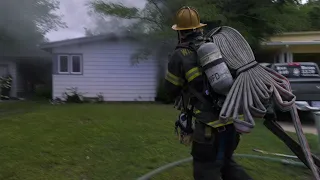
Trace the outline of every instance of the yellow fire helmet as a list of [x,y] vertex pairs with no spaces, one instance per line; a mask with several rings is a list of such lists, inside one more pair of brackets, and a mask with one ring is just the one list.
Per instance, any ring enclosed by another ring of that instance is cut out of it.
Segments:
[[200,22],[200,18],[198,13],[197,10],[191,7],[185,6],[181,7],[176,14],[175,20],[176,22],[177,23],[172,26],[172,29],[177,30],[186,30],[195,29],[206,26],[208,24],[204,24]]

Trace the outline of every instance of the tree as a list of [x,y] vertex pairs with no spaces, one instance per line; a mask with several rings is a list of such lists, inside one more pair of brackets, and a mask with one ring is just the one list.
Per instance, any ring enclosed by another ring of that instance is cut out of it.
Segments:
[[60,27],[64,28],[66,25],[61,21],[61,17],[53,12],[59,8],[59,2],[55,0],[9,0],[11,1],[4,0],[6,1],[0,1],[0,53],[6,53],[9,51],[14,52],[21,49],[26,48],[35,48],[38,43],[46,41],[45,34],[50,31],[55,30]]
[[[106,16],[110,16],[125,19],[135,19],[139,21],[132,26],[132,31],[141,37],[145,37],[149,43],[145,42],[149,50],[159,46],[170,48],[175,44],[175,32],[170,28],[174,22],[174,18],[175,13],[182,4],[186,4],[195,7],[200,13],[201,20],[208,24],[208,29],[220,25],[226,25],[234,27],[242,33],[254,49],[259,47],[259,43],[263,40],[274,34],[283,32],[292,29],[296,30],[309,28],[308,16],[298,8],[302,6],[300,0],[222,0],[177,0],[173,1],[167,0],[147,0],[146,6],[142,9],[131,7],[127,7],[120,3],[107,3],[101,0],[92,1],[92,8],[98,13]],[[300,21],[296,23],[295,17]]]
[[318,0],[314,0],[310,1],[310,0],[300,8],[301,12],[305,15],[307,20],[309,20],[309,25],[308,30],[319,30],[320,28],[320,2]]
[[[166,51],[166,49],[171,47],[174,37],[174,33],[168,25],[172,22],[171,18],[174,13],[173,7],[178,7],[179,2],[183,2],[180,0],[173,1],[165,0],[148,0],[146,5],[143,9],[139,9],[135,7],[127,7],[120,3],[107,3],[100,0],[91,2],[91,8],[97,13],[105,16],[109,16],[128,20],[132,20],[136,21],[127,28],[132,35],[135,36],[141,40],[145,46],[144,48],[140,49],[137,53],[133,55],[133,59],[138,61],[145,59],[152,53],[154,53],[156,48],[162,49],[162,51]],[[166,57],[165,53],[161,53],[165,55]]]

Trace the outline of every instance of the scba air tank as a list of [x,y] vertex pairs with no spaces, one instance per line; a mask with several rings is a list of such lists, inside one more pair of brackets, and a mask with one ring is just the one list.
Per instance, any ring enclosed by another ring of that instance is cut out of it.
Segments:
[[227,66],[222,57],[220,50],[215,43],[209,42],[203,44],[198,48],[197,53],[199,62],[202,67],[202,68],[205,73],[212,88],[216,93],[227,95],[234,82],[233,78]]

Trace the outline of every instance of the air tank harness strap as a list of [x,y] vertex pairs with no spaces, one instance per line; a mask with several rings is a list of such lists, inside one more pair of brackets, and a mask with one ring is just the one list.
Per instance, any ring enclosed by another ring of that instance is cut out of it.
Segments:
[[192,49],[190,47],[190,43],[188,42],[184,42],[186,43],[181,43],[177,45],[175,49],[181,48],[185,48]]
[[[218,119],[214,119],[216,120],[212,120],[211,122],[204,123],[206,122],[202,122],[203,123],[211,127],[212,128],[217,129],[218,132],[223,131],[224,128],[225,130],[225,126],[232,124],[233,124],[233,120],[231,119],[228,121],[224,123],[223,123]],[[201,111],[196,109],[195,109],[193,113],[195,116],[195,118],[197,114],[201,113]],[[243,115],[239,115],[241,116],[239,117],[243,119]],[[200,120],[199,121],[201,122]]]
[[196,91],[193,87],[189,86],[188,88],[191,93],[200,101],[206,106],[209,107],[214,107],[214,104],[206,99],[203,95]]
[[196,48],[193,42],[183,42],[185,43],[181,43],[176,46],[176,49],[181,48],[185,48],[190,50],[196,52]]

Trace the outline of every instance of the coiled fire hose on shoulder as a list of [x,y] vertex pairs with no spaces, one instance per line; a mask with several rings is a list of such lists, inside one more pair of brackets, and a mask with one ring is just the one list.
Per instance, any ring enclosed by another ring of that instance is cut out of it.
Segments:
[[[222,107],[220,115],[220,120],[226,122],[231,118],[234,122],[235,127],[240,131],[249,132],[255,125],[254,118],[263,118],[267,112],[266,105],[272,103],[276,105],[281,111],[290,111],[290,112],[300,144],[309,166],[314,176],[317,180],[320,180],[318,169],[315,165],[311,155],[310,148],[304,135],[295,104],[296,97],[292,93],[290,84],[286,78],[269,68],[260,66],[257,62],[250,46],[241,34],[236,30],[230,27],[222,26],[208,33],[206,36],[212,40],[219,48],[227,66],[232,70],[236,71],[236,78],[230,90]],[[245,120],[239,120],[239,114],[243,114]]]

